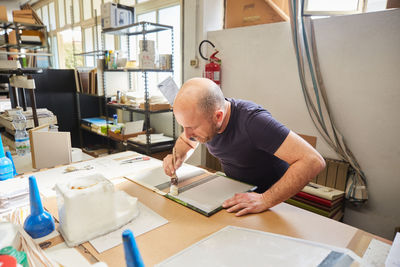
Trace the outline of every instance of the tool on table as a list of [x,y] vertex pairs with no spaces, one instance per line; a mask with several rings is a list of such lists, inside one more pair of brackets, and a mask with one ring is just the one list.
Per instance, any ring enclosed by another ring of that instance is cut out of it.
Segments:
[[81,168],[78,168],[74,166],[68,166],[64,171],[64,173],[68,173],[82,170],[89,170],[94,168],[94,167],[90,165],[87,165]]
[[[178,194],[178,178],[176,174],[176,169],[172,177],[171,178],[170,194],[173,196],[177,196]],[[174,168],[175,168],[176,156],[176,150],[174,146],[173,151],[173,156],[172,154]]]
[[125,160],[120,163],[121,164],[127,164],[132,163],[138,161],[145,161],[150,160],[150,157],[142,156],[138,156],[140,157],[137,157]]

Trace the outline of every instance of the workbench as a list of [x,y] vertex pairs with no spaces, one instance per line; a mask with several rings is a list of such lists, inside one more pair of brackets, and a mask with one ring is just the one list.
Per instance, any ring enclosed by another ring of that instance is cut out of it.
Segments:
[[[364,231],[348,225],[284,203],[279,204],[265,212],[238,217],[231,213],[222,210],[211,216],[207,217],[168,199],[134,182],[118,178],[119,182],[115,184],[116,190],[122,190],[135,197],[142,203],[169,221],[167,224],[141,235],[135,239],[146,266],[152,266],[162,261],[228,225],[243,227],[323,243],[328,245],[350,249],[358,255],[362,257],[373,237],[391,245],[390,241],[373,235]],[[124,252],[122,244],[100,254],[87,242],[81,245],[80,251],[85,254],[86,258],[92,262],[101,261],[105,262],[110,266],[125,266]],[[56,197],[43,198],[45,207],[57,220],[58,216]],[[60,236],[51,241],[55,244],[63,241]]]

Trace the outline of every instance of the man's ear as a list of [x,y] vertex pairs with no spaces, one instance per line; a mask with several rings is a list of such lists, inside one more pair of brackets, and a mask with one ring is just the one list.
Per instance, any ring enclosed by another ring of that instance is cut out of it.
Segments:
[[214,118],[215,118],[215,122],[221,123],[223,119],[223,115],[224,113],[221,109],[217,109],[219,110],[215,111]]

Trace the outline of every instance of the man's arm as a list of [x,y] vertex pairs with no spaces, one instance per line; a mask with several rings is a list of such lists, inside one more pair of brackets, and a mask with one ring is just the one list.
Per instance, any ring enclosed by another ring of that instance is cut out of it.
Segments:
[[298,192],[322,170],[325,166],[325,162],[321,155],[310,145],[295,133],[291,131],[274,155],[285,161],[290,165],[285,174],[269,189],[262,194],[252,193],[240,193],[229,199],[224,202],[223,207],[229,212],[237,212],[235,216],[240,216],[249,213],[258,213],[266,210],[286,200]]
[[178,138],[174,146],[176,155],[175,163],[174,167],[173,160],[173,156],[172,154],[168,154],[163,160],[163,167],[165,172],[168,176],[172,176],[175,172],[182,164],[187,158],[189,158],[194,151],[198,145],[198,142],[189,140],[190,139],[186,138],[184,131]]

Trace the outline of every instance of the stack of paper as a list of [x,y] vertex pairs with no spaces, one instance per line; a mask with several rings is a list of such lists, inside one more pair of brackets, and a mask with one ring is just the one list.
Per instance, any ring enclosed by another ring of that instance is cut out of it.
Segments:
[[[138,107],[139,105],[144,103],[145,101],[143,92],[128,92],[127,91],[126,96],[129,102],[124,104],[127,104]],[[168,104],[168,102],[166,98],[164,96],[160,95],[150,95],[148,99],[149,104]]]
[[[150,141],[152,144],[157,143],[172,141],[174,140],[172,137],[164,136],[163,132],[159,134],[151,134],[150,137]],[[146,134],[142,134],[135,137],[129,138],[130,141],[143,144],[146,144]]]
[[29,186],[27,178],[14,178],[3,181],[0,181],[0,214],[4,214],[10,212],[19,207],[25,206],[29,204]]

